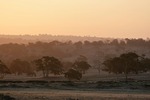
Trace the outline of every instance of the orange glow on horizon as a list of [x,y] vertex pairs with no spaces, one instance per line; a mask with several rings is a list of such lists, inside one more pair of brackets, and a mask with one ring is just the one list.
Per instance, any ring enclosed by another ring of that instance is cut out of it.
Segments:
[[132,37],[136,38],[139,37],[143,38],[150,37],[150,0],[0,0],[0,34],[42,34],[65,35],[79,35],[84,36],[88,35],[92,36],[109,37],[121,37],[123,38],[127,37],[132,38]]

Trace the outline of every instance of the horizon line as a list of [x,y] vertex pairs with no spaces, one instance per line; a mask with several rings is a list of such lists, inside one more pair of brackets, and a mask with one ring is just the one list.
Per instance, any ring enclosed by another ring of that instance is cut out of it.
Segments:
[[57,36],[55,37],[60,36],[64,37],[63,36],[65,37],[70,37],[68,36],[73,37],[78,37],[85,38],[83,37],[94,38],[105,38],[109,39],[107,38],[112,39],[144,39],[145,40],[150,39],[150,37],[144,37],[146,38],[138,37],[133,37],[135,38],[131,37],[123,37],[125,38],[121,37],[106,37],[108,36],[104,37],[99,36],[85,35],[64,35],[56,34],[58,35],[50,34],[45,34],[47,33],[43,34],[4,34],[0,33],[0,36],[43,36],[41,35],[45,36],[43,35],[47,36],[45,35],[50,36]]

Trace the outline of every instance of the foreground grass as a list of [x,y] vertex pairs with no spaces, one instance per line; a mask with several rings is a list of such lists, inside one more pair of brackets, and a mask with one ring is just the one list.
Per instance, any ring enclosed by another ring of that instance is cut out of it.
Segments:
[[123,81],[117,81],[119,82],[113,81],[100,81],[96,82],[86,81],[78,82],[58,81],[54,81],[36,80],[30,80],[26,81],[0,81],[0,100],[150,100],[150,81],[131,81],[127,83]]
[[70,82],[68,81],[53,81],[37,80],[30,80],[26,81],[0,81],[0,88],[3,89],[17,89],[33,89],[37,88],[42,89],[48,89],[65,90],[79,90],[84,91],[82,90],[89,91],[99,91],[106,90],[121,91],[131,91],[148,92],[149,94],[150,90],[150,81],[130,81],[126,83],[127,82],[121,81],[117,81],[119,82],[113,81],[97,81],[99,82],[85,81]]
[[86,91],[77,91],[63,90],[59,91],[55,90],[45,91],[38,89],[36,91],[32,90],[21,90],[21,91],[16,90],[2,91],[4,92],[0,91],[1,95],[2,93],[7,96],[11,96],[9,97],[14,98],[16,99],[1,99],[4,100],[150,100],[150,96],[149,94],[137,93],[132,94],[128,93],[115,93],[107,91],[108,92],[102,92]]

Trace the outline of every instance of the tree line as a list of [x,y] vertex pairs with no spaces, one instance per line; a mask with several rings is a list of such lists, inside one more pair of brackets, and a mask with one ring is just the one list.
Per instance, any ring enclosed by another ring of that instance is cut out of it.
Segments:
[[86,56],[91,64],[94,64],[95,60],[104,59],[105,59],[106,56],[110,56],[112,57],[117,56],[125,52],[134,51],[139,54],[144,54],[148,57],[150,57],[150,42],[149,40],[137,39],[127,39],[121,40],[115,39],[113,40],[107,40],[91,41],[93,42],[87,41],[81,41],[75,42],[69,41],[63,42],[57,41],[45,42],[37,41],[36,43],[20,44],[15,43],[3,44],[0,45],[0,59],[4,62],[9,66],[12,61],[16,59],[20,59],[28,61],[31,61],[37,58],[39,58],[45,56],[53,56],[55,57],[63,60],[74,61],[77,56],[82,55]]
[[143,73],[149,71],[150,71],[150,60],[149,58],[145,58],[145,55],[140,56],[137,54],[133,52],[127,52],[129,53],[124,53],[122,54],[118,57],[116,57],[110,58],[104,61],[103,64],[106,66],[101,70],[106,71],[108,71],[106,72],[117,74],[115,75],[124,74],[127,82],[128,79],[128,75],[131,73],[137,74],[139,73]]
[[[23,61],[19,59],[13,60],[10,66],[11,67],[7,67],[1,60],[0,63],[0,77],[3,78],[7,74],[12,74],[19,75],[26,74],[28,76],[36,76],[36,72],[41,71],[44,77],[48,78],[49,76],[49,74],[60,75],[64,74],[64,76],[70,80],[80,80],[82,78],[82,74],[86,74],[85,73],[91,66],[82,56],[78,57],[76,61],[73,63],[69,63],[69,66],[67,70],[64,64],[68,62],[63,63],[58,59],[54,57],[46,56],[42,56],[44,57],[35,60],[30,63],[27,61]],[[32,66],[36,65],[35,69],[30,66]]]
[[[88,69],[93,67],[88,63],[88,62],[86,57],[81,55],[72,63],[70,62],[63,62],[55,57],[45,56],[42,57],[38,59],[36,59],[29,63],[28,61],[25,61],[18,59],[12,61],[10,67],[7,67],[6,64],[1,61],[0,62],[0,77],[2,78],[7,74],[11,74],[20,75],[25,73],[26,75],[31,76],[36,76],[36,74],[35,72],[41,71],[43,75],[43,77],[49,77],[49,74],[60,75],[64,75],[64,77],[70,80],[79,80],[81,79],[83,74],[85,74]],[[128,79],[128,75],[131,73],[135,74],[142,73],[149,71],[150,71],[150,58],[147,58],[146,55],[141,55],[141,56],[134,52],[126,52],[128,53],[124,53],[116,57],[109,58],[105,59],[102,63],[104,66],[99,70],[105,71],[109,73],[113,73],[117,75],[119,75],[123,74],[125,76],[126,82]],[[33,67],[34,66],[36,67]]]

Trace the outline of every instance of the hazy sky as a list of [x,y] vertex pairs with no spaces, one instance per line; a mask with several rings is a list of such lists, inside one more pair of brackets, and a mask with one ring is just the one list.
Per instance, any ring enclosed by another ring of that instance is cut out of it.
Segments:
[[138,38],[142,37],[143,38],[150,37],[150,0],[0,0],[0,34],[42,34],[65,35],[97,36],[104,37],[120,37],[124,38],[126,37],[133,38]]

